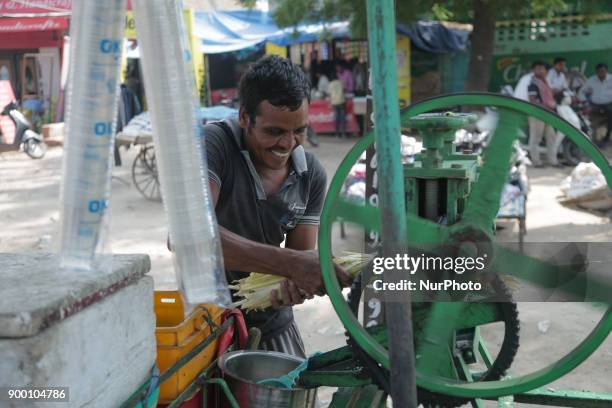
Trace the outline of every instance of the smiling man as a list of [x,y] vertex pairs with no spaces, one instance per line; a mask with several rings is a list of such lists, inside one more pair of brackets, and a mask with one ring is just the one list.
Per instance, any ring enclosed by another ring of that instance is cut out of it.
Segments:
[[[310,87],[301,69],[286,59],[267,55],[252,65],[242,77],[239,87],[240,105],[239,118],[208,124],[204,130],[211,192],[219,225],[227,278],[229,282],[245,277],[251,271],[286,277],[278,294],[275,290],[271,294],[272,309],[246,314],[247,327],[259,327],[262,332],[262,348],[305,357],[304,346],[293,318],[291,306],[300,303],[322,290],[322,280],[318,255],[315,250],[320,214],[325,196],[326,178],[324,169],[314,155],[305,151],[302,145],[307,134]],[[347,284],[350,279],[344,271],[335,267],[341,282]],[[284,240],[285,248],[279,247]]]

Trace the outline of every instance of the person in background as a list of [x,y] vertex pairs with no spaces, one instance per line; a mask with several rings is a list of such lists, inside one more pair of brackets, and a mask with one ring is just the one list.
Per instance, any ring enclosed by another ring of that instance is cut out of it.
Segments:
[[329,86],[330,102],[333,108],[335,117],[335,129],[337,137],[345,137],[346,133],[345,91],[342,81],[335,75]]
[[321,72],[322,68],[320,63],[319,61],[318,52],[316,49],[311,51],[310,58],[310,68],[309,75],[310,83],[314,86],[316,83],[318,73]]
[[[557,156],[558,145],[556,132],[550,125],[546,124],[540,120],[530,116],[528,120],[529,122],[529,145],[530,159],[535,167],[543,167],[539,155],[539,146],[543,137],[545,137],[546,143],[548,163],[555,167],[559,167]],[[533,77],[528,87],[528,96],[530,102],[541,106],[549,110],[554,111],[557,105],[554,98],[553,92],[547,82],[546,77],[547,76],[546,65],[541,61],[537,61],[532,64]]]
[[361,60],[356,58],[352,61],[354,61],[352,71],[354,86],[353,93],[357,96],[362,96],[366,94],[367,88],[367,82],[368,78],[367,69],[367,65]]
[[528,91],[528,87],[533,77],[534,67],[532,63],[531,71],[523,75],[519,80],[514,90],[513,95],[515,98],[520,99],[525,101],[529,101]]
[[314,74],[317,80],[316,84],[315,97],[317,99],[324,99],[328,96],[329,92],[329,88],[330,82],[328,78],[323,71],[319,71]]
[[608,66],[604,63],[600,63],[596,65],[596,74],[588,79],[585,85],[581,88],[579,96],[582,100],[587,99],[593,108],[593,111],[598,114],[603,114],[606,116],[607,130],[605,137],[599,144],[604,145],[609,141],[612,130],[612,76],[608,72]]
[[336,67],[336,75],[338,79],[342,82],[343,89],[345,94],[353,94],[354,90],[354,82],[353,75],[351,71],[347,69],[343,63],[337,63],[335,69]]
[[548,72],[546,79],[552,91],[556,101],[558,104],[560,102],[563,96],[563,91],[568,88],[568,85],[565,73],[566,71],[566,59],[562,57],[558,57],[554,59],[553,67]]
[[568,86],[570,90],[576,94],[578,94],[579,90],[585,85],[587,79],[581,72],[578,67],[572,67],[569,72],[567,76]]

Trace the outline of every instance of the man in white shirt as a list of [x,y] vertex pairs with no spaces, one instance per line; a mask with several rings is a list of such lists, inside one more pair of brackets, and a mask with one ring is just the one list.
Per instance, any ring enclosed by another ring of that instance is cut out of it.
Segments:
[[513,95],[515,98],[520,99],[525,101],[529,101],[528,88],[532,80],[534,73],[535,66],[532,63],[531,71],[523,75],[519,80],[515,88]]
[[605,138],[601,141],[603,145],[609,141],[612,129],[612,76],[608,72],[608,66],[604,63],[599,63],[596,67],[596,75],[590,77],[580,91],[579,96],[582,99],[588,99],[594,111],[605,115],[607,120],[607,130]]
[[560,101],[563,95],[563,91],[568,87],[567,80],[565,75],[566,67],[566,59],[562,57],[558,57],[554,59],[553,69],[549,70],[546,78],[549,85],[552,90],[554,95],[557,102],[561,102]]

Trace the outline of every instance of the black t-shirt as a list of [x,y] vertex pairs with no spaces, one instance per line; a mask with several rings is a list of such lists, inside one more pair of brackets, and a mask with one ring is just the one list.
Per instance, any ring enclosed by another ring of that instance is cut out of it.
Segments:
[[[260,177],[256,171],[243,140],[243,132],[236,119],[229,119],[224,121],[207,124],[204,128],[204,136],[209,178],[219,186],[220,190],[215,210],[219,225],[245,238],[270,245],[279,246],[285,238],[285,234],[299,224],[307,224],[318,225],[325,194],[326,182],[325,170],[316,157],[299,146],[292,152],[290,173],[276,195],[267,198]],[[292,307],[284,307],[278,310],[270,309],[245,314],[247,325],[261,328],[263,338],[272,337],[283,331],[293,319]],[[257,271],[229,271],[225,272],[229,282],[246,277],[248,273]]]

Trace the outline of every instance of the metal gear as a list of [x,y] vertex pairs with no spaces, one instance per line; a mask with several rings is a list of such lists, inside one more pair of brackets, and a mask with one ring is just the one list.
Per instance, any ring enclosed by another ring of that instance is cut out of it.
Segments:
[[[512,301],[511,292],[499,277],[496,277],[492,283],[497,294],[503,296],[508,302],[495,302],[500,309],[505,328],[504,337],[500,350],[492,365],[483,375],[479,381],[492,381],[501,379],[511,365],[517,353],[519,345],[520,322],[517,304]],[[389,393],[389,372],[382,367],[356,344],[347,332],[347,343],[351,349],[357,361],[361,363],[372,375],[375,383],[382,389]],[[455,397],[429,391],[418,386],[418,401],[426,408],[455,408],[468,403],[470,399]],[[354,280],[347,298],[347,302],[352,312],[357,316],[362,292],[362,274],[358,274]]]

